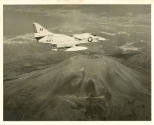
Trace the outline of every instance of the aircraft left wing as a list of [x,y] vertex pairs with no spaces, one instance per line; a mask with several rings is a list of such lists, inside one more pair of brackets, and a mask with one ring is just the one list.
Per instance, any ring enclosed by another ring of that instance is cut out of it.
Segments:
[[73,37],[78,40],[82,41],[86,43],[89,42],[95,42],[107,40],[105,38],[98,36],[94,35],[91,33],[83,33],[81,34],[73,34]]

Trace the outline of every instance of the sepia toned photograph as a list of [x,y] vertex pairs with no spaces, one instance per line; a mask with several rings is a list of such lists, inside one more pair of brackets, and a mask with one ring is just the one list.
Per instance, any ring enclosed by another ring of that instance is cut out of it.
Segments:
[[69,5],[65,4],[59,5],[3,5],[3,120],[6,121],[151,121],[151,4],[133,5],[125,4],[115,5],[101,4]]

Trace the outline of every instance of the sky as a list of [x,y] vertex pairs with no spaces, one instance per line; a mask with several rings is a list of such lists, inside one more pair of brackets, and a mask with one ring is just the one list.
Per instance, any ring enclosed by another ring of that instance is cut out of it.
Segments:
[[107,24],[109,19],[110,23],[112,23],[112,19],[114,22],[114,17],[120,17],[137,16],[145,14],[150,14],[150,5],[4,5],[3,8],[3,22],[4,36],[14,36],[28,33],[32,33],[33,31],[32,23],[37,22],[41,24],[54,32],[63,33],[67,34],[72,33],[86,32],[91,30],[98,29],[98,31],[102,28],[101,25]]

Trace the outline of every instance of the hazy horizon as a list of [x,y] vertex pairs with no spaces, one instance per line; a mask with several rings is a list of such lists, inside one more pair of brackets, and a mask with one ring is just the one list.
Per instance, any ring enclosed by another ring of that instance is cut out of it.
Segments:
[[[97,33],[98,32],[103,29],[106,25],[110,25],[108,21],[109,20],[114,23],[114,19],[110,20],[110,18],[115,16],[119,16],[119,18],[124,17],[141,16],[139,15],[144,16],[145,14],[150,16],[151,6],[149,5],[4,5],[3,8],[4,17],[3,20],[4,36],[14,36],[33,32],[32,25],[33,22],[37,22],[41,24],[49,29],[54,32],[63,33],[77,33],[86,32],[88,27],[88,32],[90,28],[92,32],[93,31],[97,29],[98,29]],[[150,21],[146,23],[150,23]]]

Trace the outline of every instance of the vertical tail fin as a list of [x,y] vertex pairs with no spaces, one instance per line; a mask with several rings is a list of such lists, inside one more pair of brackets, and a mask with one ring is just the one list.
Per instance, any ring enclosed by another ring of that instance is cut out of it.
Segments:
[[51,34],[48,30],[39,24],[37,23],[33,23],[34,33],[34,37],[38,40],[39,40],[44,37],[50,34]]

